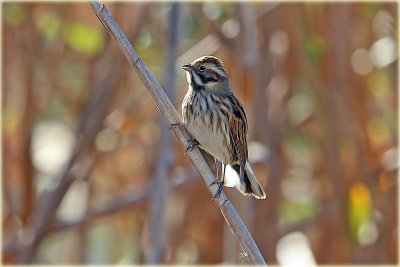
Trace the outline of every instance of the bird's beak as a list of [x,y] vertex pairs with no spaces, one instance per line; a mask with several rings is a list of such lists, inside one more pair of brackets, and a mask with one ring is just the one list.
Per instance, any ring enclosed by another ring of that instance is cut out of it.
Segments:
[[192,66],[189,64],[185,64],[187,65],[183,65],[182,68],[187,71],[191,71],[192,70]]

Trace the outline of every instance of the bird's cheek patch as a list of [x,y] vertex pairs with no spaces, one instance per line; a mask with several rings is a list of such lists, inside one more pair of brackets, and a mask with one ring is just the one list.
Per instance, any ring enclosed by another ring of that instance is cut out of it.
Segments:
[[200,77],[199,76],[199,75],[194,72],[192,73],[195,83],[198,85],[204,86],[204,84]]

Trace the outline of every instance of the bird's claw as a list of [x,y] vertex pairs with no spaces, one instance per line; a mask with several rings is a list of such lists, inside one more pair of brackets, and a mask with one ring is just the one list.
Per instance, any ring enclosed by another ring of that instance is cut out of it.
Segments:
[[173,126],[174,127],[181,125],[180,124],[180,122],[177,122],[169,124],[168,128],[169,127],[170,130]]
[[215,184],[219,184],[217,180],[215,180],[208,186],[210,187]]
[[216,183],[218,184],[218,189],[217,191],[213,196],[211,200],[212,201],[218,197],[219,197],[223,189],[224,185],[224,181],[221,181],[220,183],[216,181],[215,181],[211,183],[210,186]]
[[196,139],[192,138],[187,141],[188,143],[189,141],[189,144],[186,149],[185,151],[185,155],[190,149],[190,153],[197,145],[199,145],[198,141]]

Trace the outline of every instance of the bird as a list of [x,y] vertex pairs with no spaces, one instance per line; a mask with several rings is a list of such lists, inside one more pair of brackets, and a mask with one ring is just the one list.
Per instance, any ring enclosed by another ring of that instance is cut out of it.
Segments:
[[254,174],[248,161],[247,134],[248,127],[246,114],[242,105],[231,90],[229,77],[224,69],[223,62],[215,56],[202,56],[191,63],[181,66],[185,70],[188,84],[188,90],[182,102],[182,119],[183,123],[192,137],[189,141],[189,145],[185,151],[192,150],[195,146],[199,146],[223,164],[222,174],[221,182],[214,182],[210,185],[218,183],[219,187],[212,200],[220,195],[224,186],[231,187],[235,187],[244,195],[251,195],[258,199],[266,199],[266,194]]

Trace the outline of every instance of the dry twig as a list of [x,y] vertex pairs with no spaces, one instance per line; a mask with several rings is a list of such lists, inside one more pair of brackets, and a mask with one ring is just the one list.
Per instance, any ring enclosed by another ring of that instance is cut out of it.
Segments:
[[[137,73],[151,95],[155,103],[168,123],[173,124],[181,121],[179,115],[161,87],[141,58],[137,54],[104,4],[103,5],[96,1],[90,1],[89,3],[99,19],[112,36],[114,37],[123,53]],[[222,191],[221,196],[215,200],[223,215],[242,248],[249,256],[250,260],[255,264],[262,265],[266,264],[253,239],[231,203]],[[193,151],[188,153],[190,159],[206,183],[206,184],[213,195],[217,192],[218,184],[214,186],[210,186],[215,180],[213,175],[202,155],[199,149],[195,148]],[[186,141],[191,137],[185,127],[181,124],[171,129],[181,144],[186,147],[190,144]]]

